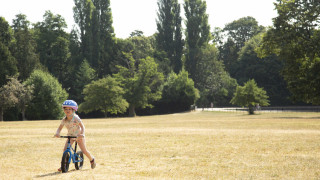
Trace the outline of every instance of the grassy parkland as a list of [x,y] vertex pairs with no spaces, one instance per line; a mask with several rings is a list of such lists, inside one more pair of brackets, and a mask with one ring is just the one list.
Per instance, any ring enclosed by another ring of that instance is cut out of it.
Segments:
[[[96,157],[97,165],[96,169],[92,170],[86,156],[83,169],[78,171],[74,170],[74,165],[70,164],[69,173],[58,173],[57,169],[60,164],[65,139],[52,138],[61,120],[0,122],[0,179],[136,179],[320,179],[320,113],[292,112],[262,113],[255,115],[250,115],[240,112],[216,112],[196,111],[187,113],[129,118],[83,119],[86,129],[87,149]],[[67,132],[65,127],[60,135]]]

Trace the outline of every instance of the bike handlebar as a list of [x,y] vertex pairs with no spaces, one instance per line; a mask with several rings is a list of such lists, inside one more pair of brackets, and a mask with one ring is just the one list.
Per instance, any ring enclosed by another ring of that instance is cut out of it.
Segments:
[[60,136],[60,138],[77,138],[77,136]]

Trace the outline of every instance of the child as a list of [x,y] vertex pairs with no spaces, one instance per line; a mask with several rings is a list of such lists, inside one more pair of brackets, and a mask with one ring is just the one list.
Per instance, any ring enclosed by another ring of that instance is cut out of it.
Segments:
[[[75,140],[78,144],[82,152],[87,156],[90,161],[91,165],[91,168],[94,169],[96,165],[95,159],[94,158],[86,148],[85,139],[85,128],[80,118],[75,112],[78,108],[78,106],[76,102],[72,100],[66,100],[62,105],[62,107],[66,116],[62,119],[61,123],[56,132],[55,137],[60,137],[60,133],[64,125],[68,130],[68,136],[77,136],[77,138],[71,139],[71,146]],[[67,139],[65,146],[64,147],[64,151],[67,149],[68,141]],[[58,171],[61,171],[61,168],[59,168]]]

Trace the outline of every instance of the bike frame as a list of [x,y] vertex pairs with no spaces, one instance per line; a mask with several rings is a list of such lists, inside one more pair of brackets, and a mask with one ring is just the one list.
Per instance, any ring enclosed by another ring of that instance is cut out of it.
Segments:
[[[77,148],[77,141],[75,141],[75,149],[72,148],[71,143],[71,138],[78,138],[75,136],[59,136],[62,138],[68,138],[68,144],[67,148],[64,152],[65,154],[65,152],[69,153],[69,158],[68,163],[71,163],[71,159],[73,163],[80,162],[84,161],[83,160],[76,152]],[[77,156],[78,160],[75,159]]]

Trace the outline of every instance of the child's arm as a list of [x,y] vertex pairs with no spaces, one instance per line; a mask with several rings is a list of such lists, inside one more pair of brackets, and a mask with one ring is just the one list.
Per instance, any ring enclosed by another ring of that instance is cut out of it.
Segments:
[[55,135],[53,136],[57,137],[60,137],[60,133],[64,125],[62,124],[61,123],[57,130]]
[[86,136],[84,135],[85,133],[85,127],[83,123],[82,122],[81,120],[79,124],[79,125],[81,129],[80,132],[81,133],[77,136],[80,137],[80,138]]

